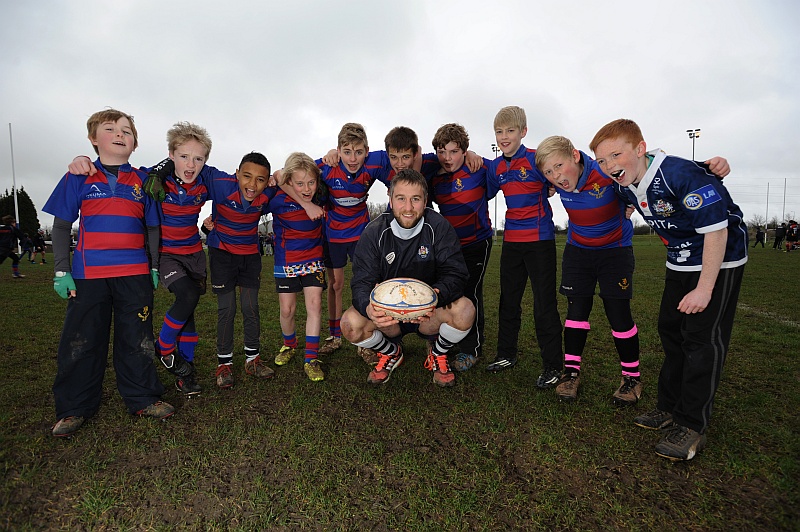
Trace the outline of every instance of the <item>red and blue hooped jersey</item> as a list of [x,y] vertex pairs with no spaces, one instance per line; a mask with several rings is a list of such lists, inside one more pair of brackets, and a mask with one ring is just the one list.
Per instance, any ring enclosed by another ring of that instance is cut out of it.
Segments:
[[273,230],[275,235],[274,258],[274,274],[275,278],[284,277],[296,277],[324,271],[323,256],[323,219],[311,220],[307,215],[303,207],[280,189],[269,202],[268,207],[273,216]]
[[388,178],[384,164],[385,155],[378,152],[368,154],[361,169],[354,175],[349,174],[341,161],[336,167],[324,165],[320,159],[316,161],[321,171],[321,178],[327,186],[329,207],[326,219],[326,229],[328,241],[332,243],[345,243],[357,240],[370,220],[367,205],[368,190],[376,179],[388,184]]
[[78,238],[72,261],[72,277],[78,279],[97,279],[149,274],[150,266],[145,248],[146,226],[159,226],[159,216],[157,206],[143,191],[143,183],[147,178],[147,174],[126,164],[119,167],[116,183],[112,191],[105,169],[97,158],[94,164],[98,171],[92,176],[67,174],[61,179],[43,208],[45,212],[69,222],[80,219]]
[[275,188],[268,188],[251,203],[247,205],[243,202],[238,181],[235,175],[228,174],[213,167],[206,165],[200,174],[206,185],[208,192],[208,197],[213,201],[212,216],[215,225],[213,230],[207,236],[207,246],[220,249],[236,255],[258,254],[258,227],[260,219],[269,201],[275,194]]
[[747,262],[748,233],[741,210],[732,200],[724,184],[703,165],[677,157],[666,155],[662,150],[655,150],[647,153],[652,159],[647,171],[639,183],[625,188],[615,183],[615,189],[633,205],[661,238],[667,248],[667,268],[678,271],[700,271],[702,266],[704,234],[727,228],[727,244],[721,269],[739,267]]
[[198,229],[199,214],[208,197],[208,192],[201,174],[193,183],[182,185],[177,182],[173,176],[168,177],[164,184],[166,196],[164,200],[160,205],[161,215],[161,252],[182,255],[191,254],[202,250],[202,245]]
[[556,187],[569,218],[567,237],[567,243],[575,246],[590,249],[632,246],[633,224],[625,215],[625,204],[616,193],[614,182],[602,172],[596,162],[584,153],[580,151],[584,169],[574,192],[567,192]]
[[510,161],[506,161],[502,156],[492,161],[485,160],[487,171],[487,198],[492,199],[499,190],[503,191],[507,207],[504,230],[504,242],[530,242],[556,239],[552,208],[549,203],[547,189],[549,183],[541,174],[535,166],[535,150],[527,148],[522,144]]
[[493,233],[489,215],[486,182],[486,165],[482,166],[479,170],[471,174],[465,165],[454,173],[445,172],[440,174],[441,168],[437,158],[435,165],[430,157],[425,156],[423,160],[423,174],[428,182],[430,198],[437,203],[440,213],[455,229],[462,247],[491,238]]

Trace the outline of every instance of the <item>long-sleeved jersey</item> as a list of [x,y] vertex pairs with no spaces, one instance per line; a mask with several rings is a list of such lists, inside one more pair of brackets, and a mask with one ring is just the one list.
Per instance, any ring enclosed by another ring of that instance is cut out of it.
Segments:
[[20,229],[15,226],[4,224],[0,224],[0,251],[7,252],[17,247],[17,241],[24,238],[24,234]]
[[440,213],[454,228],[459,238],[462,248],[492,237],[492,227],[489,215],[486,187],[486,174],[487,170],[485,165],[472,174],[465,165],[454,173],[445,172],[439,173],[441,169],[437,159],[436,164],[431,164],[429,159],[425,158],[423,162],[423,174],[429,183],[429,194],[432,200],[438,205]]
[[97,158],[94,164],[98,171],[92,176],[67,174],[60,180],[43,209],[54,216],[72,223],[80,217],[78,239],[72,262],[72,277],[78,279],[94,279],[149,274],[150,267],[145,248],[146,226],[156,226],[160,223],[157,206],[143,191],[143,184],[147,177],[145,173],[126,164],[120,166],[113,191],[105,169]]
[[362,167],[357,174],[349,174],[341,161],[337,166],[333,167],[323,164],[321,160],[316,161],[321,171],[321,178],[327,186],[330,207],[328,211],[326,223],[326,232],[329,243],[345,243],[358,240],[365,227],[369,222],[369,213],[367,207],[367,200],[368,192],[376,178],[388,184],[386,165],[388,160],[383,152],[372,152],[367,157]]
[[667,268],[679,271],[700,271],[702,266],[704,234],[727,228],[727,245],[721,268],[733,268],[746,264],[748,235],[741,210],[732,200],[722,182],[702,165],[695,162],[667,155],[662,150],[655,150],[647,153],[652,160],[646,173],[638,184],[625,187],[615,184],[616,189],[629,203],[633,203],[645,220],[661,238],[667,248]]
[[555,239],[555,229],[553,221],[552,209],[548,200],[547,188],[549,184],[535,166],[535,150],[528,149],[522,144],[509,162],[502,156],[492,161],[485,160],[487,168],[487,182],[488,198],[493,198],[499,190],[503,191],[507,207],[504,230],[504,242],[530,242]]
[[465,283],[468,277],[468,271],[461,252],[461,245],[453,227],[438,213],[427,207],[422,220],[413,229],[404,230],[396,222],[392,213],[385,212],[371,222],[364,231],[356,247],[353,259],[351,288],[354,307],[365,317],[371,292],[376,284],[397,277],[408,277],[420,280],[439,290],[437,306],[444,306],[462,297]]
[[191,254],[203,250],[198,230],[198,224],[199,214],[208,197],[208,191],[201,175],[193,183],[182,185],[177,182],[173,174],[166,179],[163,186],[166,196],[163,202],[159,204],[161,212],[161,252],[182,255]]
[[579,247],[592,249],[601,248],[627,247],[632,245],[633,226],[631,221],[625,217],[625,202],[616,194],[614,181],[604,174],[594,160],[584,153],[580,151],[584,168],[574,191],[567,192],[556,187],[569,218],[567,237],[567,243]]
[[208,197],[213,201],[212,216],[215,225],[213,230],[207,236],[207,246],[224,250],[236,255],[258,254],[258,224],[266,205],[276,192],[274,188],[266,188],[262,194],[256,197],[252,203],[246,204],[241,195],[238,181],[235,175],[228,174],[206,164],[200,174],[208,190]]
[[273,216],[273,229],[275,234],[274,251],[275,260],[274,267],[274,276],[278,278],[303,276],[325,270],[323,262],[323,219],[311,220],[307,215],[303,207],[280,189],[269,202],[268,207]]

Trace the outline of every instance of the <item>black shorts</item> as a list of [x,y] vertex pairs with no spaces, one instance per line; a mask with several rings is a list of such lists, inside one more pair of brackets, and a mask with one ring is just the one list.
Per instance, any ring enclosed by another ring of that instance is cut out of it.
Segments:
[[325,266],[329,268],[343,268],[347,265],[348,257],[349,257],[351,263],[357,242],[357,241],[351,241],[353,242],[339,243],[328,243],[327,248],[327,254],[325,258]]
[[159,273],[161,281],[167,288],[177,280],[184,277],[188,277],[197,284],[201,290],[201,294],[205,294],[207,281],[206,266],[207,261],[205,252],[202,250],[191,254],[182,255],[167,253],[161,254],[159,269]]
[[235,289],[236,286],[258,289],[260,288],[261,256],[257,253],[245,255],[235,255],[227,251],[216,248],[208,248],[212,290],[216,294],[226,293]]
[[302,292],[304,287],[319,287],[325,290],[327,285],[324,271],[319,271],[315,273],[294,277],[275,277],[276,293],[297,293]]
[[599,283],[601,297],[616,299],[631,299],[633,289],[632,280],[635,264],[635,260],[632,247],[597,249],[582,248],[567,244],[562,257],[562,281],[559,291],[566,296],[585,297],[592,297],[595,292],[595,287]]

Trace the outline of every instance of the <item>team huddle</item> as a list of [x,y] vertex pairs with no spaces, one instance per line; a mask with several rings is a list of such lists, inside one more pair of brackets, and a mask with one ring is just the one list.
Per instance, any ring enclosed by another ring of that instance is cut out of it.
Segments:
[[[271,212],[275,236],[273,277],[279,301],[282,344],[273,361],[277,367],[287,364],[299,349],[295,318],[298,293],[302,293],[306,311],[303,370],[311,381],[323,381],[326,373],[319,357],[337,351],[347,339],[370,367],[367,383],[381,386],[404,361],[402,337],[413,332],[428,340],[425,364],[437,386],[454,386],[457,372],[468,371],[484,356],[485,318],[483,284],[493,244],[488,201],[502,190],[507,207],[500,261],[500,296],[495,357],[485,368],[492,373],[511,369],[517,362],[523,295],[530,279],[533,293],[535,332],[543,367],[535,385],[567,403],[577,400],[595,290],[598,285],[620,363],[620,384],[611,399],[619,406],[636,405],[642,395],[638,329],[631,312],[634,260],[628,205],[635,207],[668,247],[666,277],[658,326],[665,354],[654,409],[633,419],[637,426],[662,430],[656,453],[672,460],[691,460],[705,445],[707,428],[728,345],[747,252],[747,232],[740,212],[720,180],[729,170],[726,160],[717,157],[703,164],[647,150],[640,128],[631,120],[615,120],[599,130],[590,145],[596,159],[580,151],[564,136],[548,137],[532,150],[521,144],[528,131],[524,109],[512,105],[498,111],[493,124],[501,157],[485,159],[470,151],[466,128],[454,123],[441,126],[432,140],[434,153],[422,154],[415,132],[398,126],[385,135],[385,151],[371,151],[362,125],[344,124],[336,148],[317,161],[297,151],[275,173],[264,154],[247,153],[233,175],[206,165],[213,143],[204,128],[183,121],[167,132],[169,157],[152,168],[133,169],[127,160],[139,143],[132,116],[110,109],[93,114],[87,123],[88,136],[99,158],[76,157],[43,209],[54,216],[55,292],[69,299],[58,354],[58,371],[53,388],[56,401],[54,436],[70,436],[98,411],[113,314],[114,318],[114,361],[118,388],[131,414],[165,419],[176,409],[160,399],[164,392],[153,357],[175,376],[177,390],[190,396],[201,392],[193,360],[197,343],[194,310],[207,287],[206,256],[198,230],[201,207],[210,199],[213,214],[204,221],[211,287],[218,301],[216,386],[226,389],[234,385],[234,327],[237,286],[243,322],[244,373],[265,379],[276,374],[261,353],[258,295],[261,272],[258,229],[261,216]],[[393,278],[411,278],[431,286],[437,305],[422,315],[404,321],[377,309],[370,297],[376,285]],[[569,303],[563,328],[557,305],[555,228],[549,198],[555,189],[570,218],[559,289]],[[154,341],[152,323],[153,291],[161,282],[176,296]],[[389,190],[389,208],[370,221],[366,198],[375,181],[381,181]],[[345,311],[342,297],[348,260],[352,263],[352,306]],[[322,341],[322,293],[327,290],[329,335]],[[71,227],[79,219],[78,243],[70,262]]]

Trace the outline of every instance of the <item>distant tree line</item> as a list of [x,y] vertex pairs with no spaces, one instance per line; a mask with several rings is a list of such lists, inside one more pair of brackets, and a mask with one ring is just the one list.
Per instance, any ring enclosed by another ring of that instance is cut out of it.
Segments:
[[37,211],[30,197],[22,186],[18,191],[17,196],[17,201],[19,210],[15,214],[13,187],[10,193],[8,189],[0,197],[0,217],[7,215],[15,216],[21,231],[30,235],[37,232],[40,228],[40,224]]

